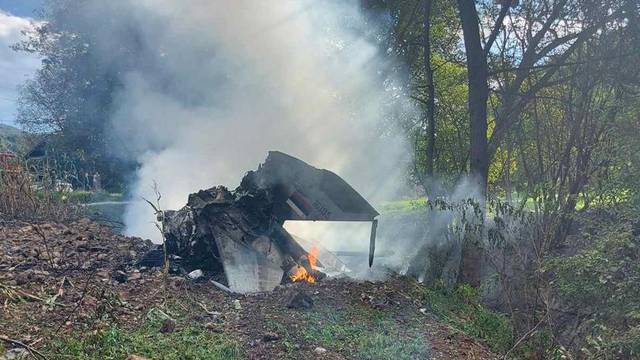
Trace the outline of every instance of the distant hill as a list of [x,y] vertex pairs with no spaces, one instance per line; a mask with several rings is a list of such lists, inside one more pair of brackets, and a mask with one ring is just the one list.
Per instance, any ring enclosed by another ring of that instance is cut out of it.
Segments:
[[28,142],[27,133],[15,127],[8,125],[4,124],[0,124],[0,151],[10,151],[18,153],[22,153],[27,150]]

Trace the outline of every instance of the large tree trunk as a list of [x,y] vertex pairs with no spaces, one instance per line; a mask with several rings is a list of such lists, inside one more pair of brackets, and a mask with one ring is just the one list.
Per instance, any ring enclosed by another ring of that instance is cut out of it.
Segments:
[[426,118],[427,128],[427,140],[426,163],[426,175],[430,177],[434,174],[435,151],[435,135],[436,131],[435,108],[435,91],[433,71],[431,64],[431,40],[430,36],[432,0],[424,0],[423,38],[424,56],[424,68],[427,90]]
[[[468,104],[470,116],[470,173],[482,195],[480,201],[484,204],[486,194],[489,163],[487,132],[488,71],[487,66],[487,58],[481,42],[477,11],[473,0],[458,0],[459,15],[462,25],[466,54],[469,92],[468,90]],[[483,254],[479,241],[482,239],[475,239],[475,241],[466,240],[463,249],[463,255],[460,281],[476,286],[481,285]]]
[[462,25],[466,54],[469,90],[468,99],[468,104],[470,115],[470,172],[482,193],[486,193],[489,162],[489,158],[487,138],[487,119],[488,81],[487,59],[481,42],[477,11],[473,0],[458,0],[459,15]]

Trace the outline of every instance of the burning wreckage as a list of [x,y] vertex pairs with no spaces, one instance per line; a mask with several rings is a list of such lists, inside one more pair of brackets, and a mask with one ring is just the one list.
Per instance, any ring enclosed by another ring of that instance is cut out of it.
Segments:
[[249,171],[243,178],[239,187],[231,191],[221,185],[189,195],[186,207],[176,211],[163,211],[162,220],[167,252],[181,261],[181,267],[188,269],[201,269],[224,274],[230,291],[242,293],[270,291],[283,282],[300,281],[314,282],[329,273],[345,271],[345,267],[335,255],[317,245],[291,235],[283,227],[285,221],[365,221],[372,222],[369,252],[369,267],[373,263],[378,212],[358,193],[340,177],[331,171],[316,168],[298,159],[281,152],[271,151],[266,160],[256,171]]

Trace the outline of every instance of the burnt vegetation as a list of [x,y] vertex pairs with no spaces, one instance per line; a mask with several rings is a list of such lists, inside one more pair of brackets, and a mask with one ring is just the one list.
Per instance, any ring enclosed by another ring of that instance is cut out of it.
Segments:
[[[119,27],[108,15],[89,11],[99,0],[50,0],[38,14],[40,20],[13,49],[42,57],[41,67],[22,87],[16,122],[21,130],[0,125],[0,360],[20,356],[45,359],[265,359],[288,358],[365,359],[631,359],[640,357],[640,63],[640,5],[635,0],[504,0],[500,1],[366,0],[353,2],[369,29],[356,38],[374,45],[385,67],[368,64],[381,91],[391,99],[407,98],[411,106],[384,115],[384,125],[372,125],[373,142],[389,137],[389,123],[402,135],[406,147],[395,168],[402,168],[402,179],[376,175],[376,185],[397,181],[398,192],[380,202],[358,192],[336,174],[275,150],[264,163],[244,176],[235,190],[211,182],[208,189],[194,189],[179,208],[163,208],[172,186],[165,186],[149,204],[156,216],[147,220],[159,228],[157,242],[123,234],[123,207],[141,199],[132,184],[144,166],[144,156],[129,156],[140,144],[126,143],[112,128],[122,109],[122,95],[134,73],[158,73],[155,85],[185,106],[201,107],[208,95],[187,92],[163,66],[181,60],[181,54],[165,51],[166,38],[150,45],[138,27]],[[361,221],[373,223],[361,248],[332,252],[313,239],[300,239],[285,230],[285,221]],[[101,35],[105,29],[118,33],[116,47]],[[217,59],[217,49],[199,49],[196,54]],[[250,126],[238,137],[263,135]],[[227,84],[227,75],[201,81]],[[155,151],[166,150],[160,142],[144,145]],[[220,148],[220,152],[241,153],[244,148]],[[380,154],[372,150],[368,161],[375,164]],[[200,77],[196,68],[179,76]],[[155,31],[165,18],[157,17],[150,32]],[[350,94],[330,94],[348,103]],[[105,49],[118,50],[105,62]],[[228,167],[239,170],[233,155]],[[175,118],[176,128],[190,123]],[[96,206],[116,207],[97,213]],[[150,65],[148,53],[157,54]]]

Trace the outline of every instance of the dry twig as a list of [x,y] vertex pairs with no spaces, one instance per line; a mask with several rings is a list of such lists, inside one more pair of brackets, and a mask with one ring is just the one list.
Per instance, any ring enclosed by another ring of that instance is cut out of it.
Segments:
[[0,287],[8,298],[14,299],[18,299],[25,298],[46,303],[53,305],[57,305],[59,306],[66,307],[67,305],[62,303],[56,302],[55,299],[45,299],[41,297],[31,294],[19,289],[15,286],[11,286],[0,283]]
[[516,342],[504,355],[501,359],[506,360],[507,359],[509,354],[513,351],[524,341],[534,333],[543,322],[547,319],[548,313],[540,319],[540,320],[535,326],[528,331],[518,340]]
[[47,259],[51,270],[55,270],[55,264],[53,260],[52,254],[49,248],[46,237],[43,230],[37,225],[32,225],[34,231],[38,234],[42,241],[44,247],[47,254],[48,259]]
[[56,330],[56,333],[59,332],[66,322],[70,319],[73,314],[75,314],[82,303],[83,302],[88,290],[90,282],[92,281],[96,273],[95,271],[88,276],[79,299],[76,303],[73,309],[69,312],[65,318],[59,325]]

